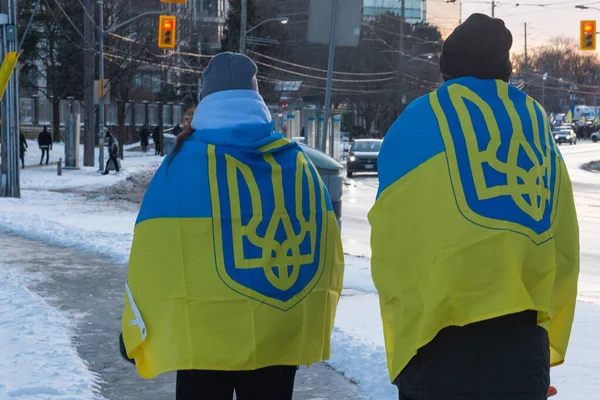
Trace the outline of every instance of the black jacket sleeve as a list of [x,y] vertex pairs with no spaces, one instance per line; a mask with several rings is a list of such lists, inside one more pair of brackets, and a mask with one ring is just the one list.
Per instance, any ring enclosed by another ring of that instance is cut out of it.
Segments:
[[127,361],[135,365],[135,360],[133,360],[128,357],[124,342],[122,332],[119,337],[119,348],[121,356]]

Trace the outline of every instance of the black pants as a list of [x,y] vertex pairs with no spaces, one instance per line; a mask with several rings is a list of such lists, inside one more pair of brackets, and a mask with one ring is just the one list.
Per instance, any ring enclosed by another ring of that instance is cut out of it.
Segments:
[[20,156],[22,167],[23,168],[25,168],[25,164],[24,159],[25,155],[23,151],[22,153],[21,151]]
[[109,163],[112,161],[115,167],[115,171],[118,172],[119,172],[119,166],[117,158],[117,156],[111,156],[107,162],[105,170],[105,174],[108,174],[109,170]]
[[399,400],[416,400],[416,399],[403,395],[400,391],[399,393]]
[[239,371],[234,372],[224,371],[179,371],[177,377],[176,400],[232,400],[235,390],[236,400],[292,400],[297,367],[285,366],[275,366],[252,371]]
[[43,147],[41,148],[42,152],[40,163],[40,165],[42,165],[44,157],[45,154],[46,158],[46,165],[48,165],[49,161],[49,148],[45,148]]
[[161,153],[161,149],[160,142],[155,142],[155,155],[159,155]]

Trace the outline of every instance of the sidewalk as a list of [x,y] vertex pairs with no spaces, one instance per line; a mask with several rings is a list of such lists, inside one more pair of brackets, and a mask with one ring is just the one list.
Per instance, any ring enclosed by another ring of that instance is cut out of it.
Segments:
[[[102,379],[100,394],[108,400],[159,400],[175,398],[174,374],[168,374],[153,380],[141,380],[130,364],[120,358],[117,339],[119,334],[126,269],[100,256],[71,249],[47,245],[13,236],[0,234],[0,254],[4,254],[1,261],[14,273],[32,275],[40,280],[28,287],[63,313],[75,318],[75,336],[71,339],[80,357],[88,363],[88,368]],[[356,386],[325,365],[315,365],[309,368],[303,367],[299,372],[294,400],[357,400],[362,398]]]

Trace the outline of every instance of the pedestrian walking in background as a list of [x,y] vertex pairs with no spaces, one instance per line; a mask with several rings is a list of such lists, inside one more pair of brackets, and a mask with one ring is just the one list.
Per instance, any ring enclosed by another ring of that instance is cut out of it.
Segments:
[[143,152],[146,154],[149,143],[150,132],[147,125],[144,125],[140,132],[140,136],[141,146]]
[[292,400],[297,366],[319,362],[330,357],[330,339],[342,285],[344,260],[339,229],[328,193],[318,173],[297,144],[275,133],[269,110],[258,91],[256,66],[247,56],[224,53],[213,58],[204,72],[201,100],[189,131],[178,136],[176,146],[155,175],[147,191],[137,220],[130,259],[122,325],[121,349],[124,358],[134,360],[139,373],[144,379],[177,370],[176,400],[233,400],[234,394],[238,400]]
[[[564,362],[574,316],[579,268],[579,232],[571,184],[565,164],[551,135],[544,107],[515,87],[508,85],[512,70],[510,55],[512,36],[502,20],[474,13],[446,39],[439,63],[445,83],[436,91],[412,102],[391,128],[383,142],[379,158],[379,194],[369,216],[372,227],[372,273],[380,298],[390,378],[398,386],[401,399],[431,399],[546,400],[550,385],[550,367]],[[418,130],[419,138],[410,147],[405,144]]]
[[152,137],[155,145],[155,155],[160,155],[161,151],[161,128],[158,126],[156,126],[153,131],[152,133]]
[[44,156],[46,156],[46,165],[50,164],[49,163],[49,151],[51,151],[53,143],[51,134],[48,131],[47,126],[44,126],[43,130],[38,136],[38,143],[39,147],[42,152],[40,161],[40,165],[44,164],[43,163]]
[[20,144],[19,149],[20,147],[20,156],[22,167],[23,168],[25,168],[25,160],[24,162],[25,157],[25,153],[27,150],[28,146],[27,141],[23,133],[21,131],[19,137],[20,138],[19,142]]
[[109,166],[112,161],[115,168],[116,173],[118,173],[120,169],[119,166],[119,159],[118,161],[119,153],[119,147],[118,142],[113,136],[113,135],[108,132],[105,135],[105,141],[107,144],[109,158],[106,164],[105,172],[101,175],[109,175]]

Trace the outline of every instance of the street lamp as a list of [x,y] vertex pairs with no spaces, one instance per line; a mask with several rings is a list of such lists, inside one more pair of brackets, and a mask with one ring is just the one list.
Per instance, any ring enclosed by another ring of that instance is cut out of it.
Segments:
[[[271,18],[265,20],[254,26],[249,29],[245,30],[241,29],[240,34],[240,44],[239,53],[245,54],[246,46],[246,39],[248,34],[264,24],[271,22],[278,22],[284,25],[289,22],[289,17],[275,17]],[[243,28],[247,24],[242,24]]]

